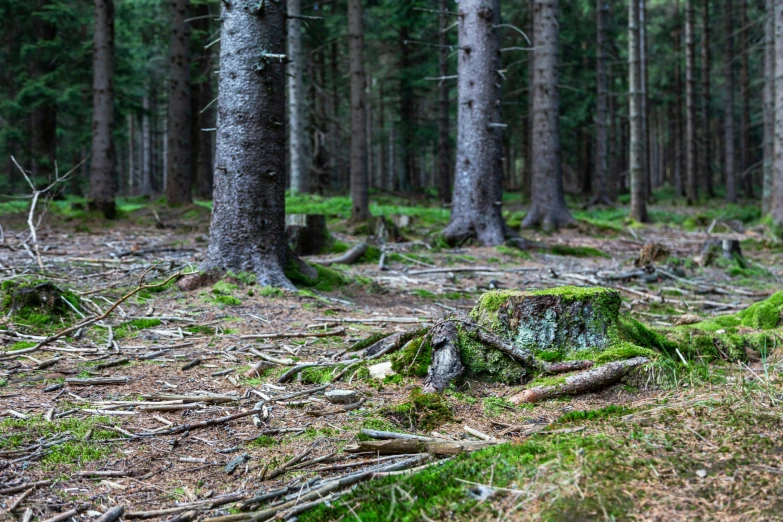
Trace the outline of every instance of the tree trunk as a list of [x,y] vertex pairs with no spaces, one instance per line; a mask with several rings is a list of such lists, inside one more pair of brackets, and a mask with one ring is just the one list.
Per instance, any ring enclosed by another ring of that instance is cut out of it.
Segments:
[[192,202],[191,187],[191,115],[189,41],[189,31],[185,20],[188,8],[188,0],[171,0],[170,22],[171,26],[170,45],[170,87],[168,104],[167,137],[167,172],[166,197],[169,205],[180,205]]
[[115,166],[115,156],[113,136],[113,62],[114,40],[114,9],[113,0],[95,0],[95,23],[93,53],[93,109],[89,206],[101,212],[108,220],[117,217],[114,198],[116,191]]
[[218,110],[219,118],[216,146],[215,182],[209,247],[201,270],[217,269],[256,273],[260,285],[294,288],[284,273],[284,265],[291,259],[284,237],[285,215],[285,156],[281,153],[285,146],[285,66],[282,57],[285,50],[285,3],[265,2],[254,7],[247,7],[236,0],[222,3],[222,14]]
[[289,105],[289,147],[290,169],[290,189],[292,194],[308,192],[307,173],[304,155],[304,96],[303,87],[304,57],[302,53],[302,43],[301,20],[297,17],[301,16],[301,0],[287,0],[289,17],[287,21],[288,27],[287,39],[288,45],[288,83]]
[[774,152],[773,148],[775,128],[775,98],[774,94],[775,72],[775,35],[774,0],[766,0],[765,42],[764,57],[764,72],[763,105],[763,172],[762,195],[762,215],[767,215],[770,210],[770,205],[773,189],[773,174]]
[[783,0],[775,0],[774,20],[775,26],[775,79],[774,90],[775,104],[774,108],[775,118],[775,134],[774,141],[773,194],[770,204],[770,213],[774,224],[779,227],[783,226]]
[[650,166],[649,143],[649,115],[648,82],[647,42],[646,19],[646,0],[639,0],[639,29],[640,51],[639,55],[640,71],[641,107],[641,143],[642,163],[645,179],[645,192],[648,199],[652,198],[652,192],[653,186]]
[[410,67],[410,51],[407,42],[409,38],[409,31],[408,22],[403,22],[404,25],[400,28],[400,70],[399,74],[400,82],[400,123],[402,160],[398,185],[398,189],[404,191],[418,192],[420,188],[418,174],[415,168],[413,138],[416,117],[415,108],[415,97],[411,80],[408,76]]
[[698,202],[698,188],[696,148],[696,135],[695,64],[695,21],[693,0],[686,0],[685,46],[686,50],[686,134],[685,138],[686,150],[686,177],[687,203],[691,205]]
[[135,181],[135,151],[134,144],[135,134],[134,115],[131,113],[126,116],[128,128],[128,139],[127,143],[128,149],[127,151],[128,155],[128,176],[127,185],[128,195],[131,196],[136,195],[134,190],[137,185]]
[[606,46],[606,35],[609,6],[607,0],[596,0],[597,54],[596,66],[597,72],[596,126],[596,150],[595,165],[596,191],[594,199],[595,203],[611,204],[608,191],[608,134],[607,130],[608,94],[609,87],[608,83],[607,66],[608,58]]
[[701,57],[702,94],[701,101],[701,167],[700,178],[702,191],[706,197],[714,197],[710,129],[710,55],[710,29],[709,14],[710,0],[702,0],[702,19],[703,29],[701,42],[702,46]]
[[458,102],[457,155],[450,221],[443,234],[449,243],[458,244],[475,237],[481,245],[497,245],[503,243],[505,236],[505,224],[501,212],[502,186],[502,143],[500,74],[500,43],[497,25],[501,22],[499,0],[463,0],[459,5],[459,11]]
[[725,154],[725,165],[726,201],[730,203],[738,202],[737,193],[737,178],[735,166],[734,119],[734,85],[733,62],[734,58],[733,41],[733,0],[726,0],[724,16],[725,40],[724,67],[726,96],[725,103],[724,128]]
[[641,75],[640,53],[639,6],[638,0],[630,0],[629,5],[629,110],[630,130],[629,167],[631,183],[631,217],[640,222],[647,221],[645,178],[643,156],[642,108]]
[[213,85],[213,48],[204,49],[212,32],[213,25],[212,18],[218,18],[211,11],[211,6],[207,4],[194,4],[192,11],[191,29],[195,36],[191,38],[193,59],[196,64],[197,77],[191,80],[192,111],[191,130],[192,157],[196,160],[192,163],[191,177],[193,181],[195,194],[201,199],[210,199],[212,195],[212,188],[214,161],[213,131],[207,129],[215,128],[215,95]]
[[740,52],[742,57],[741,62],[740,87],[741,95],[740,147],[740,154],[741,184],[743,188],[743,193],[746,198],[754,197],[753,189],[752,162],[752,154],[750,144],[750,101],[749,56],[750,51],[748,34],[749,30],[749,24],[747,10],[747,1],[743,0],[740,4],[741,8],[741,35]]
[[[683,86],[682,83],[681,60],[681,37],[680,26],[678,25],[673,33],[674,47],[674,58],[675,62],[674,71],[674,110],[672,111],[673,121],[673,138],[674,160],[673,170],[675,191],[678,196],[686,196],[685,188],[686,184],[683,174],[683,136],[682,113],[683,106],[682,99]],[[675,18],[679,24],[680,14],[680,0],[675,0]]]
[[559,117],[559,72],[558,51],[559,43],[558,0],[534,0],[535,20],[534,31],[535,49],[533,53],[533,96],[532,150],[534,154],[532,165],[532,205],[522,224],[523,228],[540,224],[547,231],[571,224],[574,221],[565,203],[562,174]]
[[[441,79],[439,87],[438,154],[438,190],[441,203],[449,203],[451,199],[451,177],[450,173],[451,153],[449,145],[449,85],[448,81]],[[439,44],[441,45],[439,57],[439,75],[443,78],[448,75],[448,57],[449,51],[448,47],[447,28],[448,21],[446,12],[448,8],[447,0],[439,0],[440,20]]]
[[[57,151],[57,139],[56,135],[57,119],[57,106],[52,94],[45,94],[37,96],[37,101],[43,101],[32,108],[31,123],[32,175],[47,177],[53,175]],[[44,92],[54,92],[58,87],[51,84],[47,77],[51,71],[54,58],[47,44],[57,37],[57,28],[46,20],[45,16],[33,16],[35,36],[42,47],[38,47],[34,55],[30,57],[30,67],[37,82],[45,83]],[[37,0],[35,9],[36,13],[45,13],[45,7],[52,3],[48,0]]]
[[367,152],[366,119],[365,111],[366,107],[363,22],[362,17],[362,0],[349,0],[349,45],[351,88],[350,92],[351,106],[351,148],[350,181],[352,204],[352,221],[363,221],[370,217],[367,172]]
[[149,195],[153,192],[152,181],[152,160],[151,149],[150,114],[150,103],[149,96],[146,92],[142,98],[141,147],[141,174],[140,193],[143,195]]

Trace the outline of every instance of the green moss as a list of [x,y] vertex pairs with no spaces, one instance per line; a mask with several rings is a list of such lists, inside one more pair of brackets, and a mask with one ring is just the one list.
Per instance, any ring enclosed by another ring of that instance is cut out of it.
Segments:
[[413,388],[406,402],[397,405],[383,410],[384,414],[395,421],[401,426],[416,430],[427,432],[437,428],[446,423],[453,421],[453,414],[452,409],[446,398],[439,394],[433,393],[423,393],[420,388]]
[[126,326],[140,330],[151,328],[158,326],[162,324],[160,319],[154,318],[137,318],[122,324],[126,325]]
[[375,332],[370,336],[355,343],[349,348],[349,351],[356,351],[364,349],[387,337],[390,334],[381,332]]
[[611,256],[601,251],[591,247],[578,246],[578,247],[563,245],[555,245],[551,248],[551,252],[556,255],[580,257],[596,257],[611,258]]
[[319,291],[328,292],[332,291],[337,287],[348,285],[352,282],[351,279],[342,273],[334,269],[318,265],[309,265],[318,272],[314,279],[306,276],[295,262],[289,261],[285,268],[285,274],[294,285],[310,288],[314,288]]
[[325,384],[331,382],[332,378],[332,367],[314,367],[312,368],[307,368],[301,371],[301,382],[304,384]]
[[8,346],[8,351],[15,351],[33,347],[38,343],[31,341],[18,341]]
[[[371,417],[362,421],[361,425],[361,429],[365,429],[381,431],[399,431],[399,427],[394,424],[387,419],[379,417]],[[376,440],[371,437],[359,433],[356,437],[359,441],[370,440]]]
[[425,289],[415,289],[411,292],[415,295],[421,298],[423,298],[434,299],[438,297],[437,294],[434,293]]
[[242,304],[242,301],[238,298],[232,296],[226,295],[218,295],[214,297],[213,301],[218,304],[222,305],[231,306],[237,306]]
[[537,376],[525,387],[530,388],[544,386],[560,386],[564,384],[567,378],[563,376]]
[[238,289],[238,285],[224,281],[218,281],[212,288],[212,293],[219,295],[231,295],[234,291]]
[[530,260],[532,259],[532,255],[529,252],[515,248],[504,245],[500,245],[496,247],[496,251],[501,254],[519,259]]
[[737,317],[741,320],[741,324],[748,327],[758,329],[767,329],[776,328],[780,322],[781,313],[783,312],[783,291],[779,291],[763,301],[753,304],[746,309],[738,313]]
[[380,259],[382,252],[379,248],[372,245],[369,245],[358,261],[362,263],[377,263]]
[[669,353],[672,353],[676,347],[676,344],[670,341],[663,335],[648,328],[638,321],[630,317],[620,316],[618,322],[618,331],[619,339],[629,342],[641,347],[658,350]]
[[580,410],[568,412],[557,419],[556,424],[563,424],[575,422],[604,419],[628,414],[634,411],[632,408],[612,404],[605,407],[593,410]]
[[487,397],[482,400],[483,409],[485,414],[491,417],[499,416],[500,414],[515,410],[515,406],[507,400],[499,397]]
[[610,348],[597,352],[594,357],[589,358],[599,364],[614,361],[623,360],[639,356],[646,357],[650,359],[654,359],[658,357],[659,353],[651,349],[642,347],[628,342],[618,342]]
[[257,275],[251,272],[237,272],[230,271],[225,274],[229,277],[234,278],[246,285],[253,285],[257,284]]
[[462,329],[458,329],[458,336],[460,357],[468,372],[468,375],[475,378],[511,384],[519,384],[526,373],[526,369],[520,364],[507,355],[495,349],[489,349],[481,343],[475,340],[473,336]]
[[420,346],[425,337],[421,337],[407,342],[402,348],[392,355],[392,369],[402,375],[410,376],[425,377],[432,360],[432,347],[428,339],[424,346]]
[[245,444],[249,447],[264,448],[273,447],[277,445],[278,441],[272,437],[265,435],[256,438]]
[[261,288],[258,292],[259,295],[266,298],[275,298],[284,296],[285,292],[282,289],[269,286],[266,286]]

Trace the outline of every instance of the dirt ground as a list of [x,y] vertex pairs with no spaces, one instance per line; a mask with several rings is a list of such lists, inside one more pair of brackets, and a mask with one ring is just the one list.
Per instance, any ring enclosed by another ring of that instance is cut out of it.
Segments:
[[[289,382],[278,382],[284,370],[305,362],[334,364],[354,342],[377,332],[402,331],[436,322],[446,311],[469,310],[481,293],[491,288],[534,289],[566,285],[599,285],[618,287],[624,297],[623,311],[653,326],[672,325],[680,315],[732,313],[781,289],[783,250],[768,247],[759,232],[686,232],[666,227],[647,226],[616,232],[584,226],[554,234],[524,234],[547,248],[528,253],[492,248],[432,249],[417,241],[387,245],[383,271],[377,261],[347,266],[345,273],[359,282],[326,290],[308,287],[297,293],[267,292],[238,278],[186,292],[171,284],[159,292],[140,292],[117,307],[105,320],[35,352],[9,357],[7,350],[23,349],[59,328],[19,324],[10,315],[0,318],[0,412],[0,518],[21,521],[29,510],[33,520],[62,520],[70,509],[74,520],[91,520],[113,506],[125,506],[124,519],[177,520],[243,520],[241,501],[283,488],[292,499],[332,477],[380,466],[378,455],[344,453],[366,427],[431,435],[386,412],[407,400],[423,379],[411,377],[381,381],[349,368],[338,382],[329,382],[343,366],[327,372],[301,372]],[[483,484],[489,495],[459,507],[422,503],[415,489],[399,491],[386,520],[611,520],[783,520],[783,462],[780,367],[773,351],[769,359],[718,369],[706,376],[648,374],[643,382],[619,385],[598,393],[521,408],[486,399],[509,397],[523,387],[469,381],[445,394],[454,417],[435,429],[439,437],[468,440],[465,426],[516,445],[562,442],[566,453],[544,462],[530,460],[493,486],[494,463],[473,471],[464,488]],[[0,281],[41,278],[74,292],[85,317],[101,312],[137,285],[142,273],[150,283],[196,269],[206,247],[208,219],[202,212],[188,220],[181,209],[154,218],[172,228],[159,228],[140,220],[85,227],[50,216],[39,230],[44,275],[21,243],[27,231],[23,216],[3,216],[3,240],[0,244]],[[631,270],[642,244],[659,242],[685,263],[682,280],[610,280],[606,276]],[[746,257],[769,274],[733,277],[720,267],[699,268],[694,262],[707,238],[741,238]],[[372,480],[355,491],[347,519],[374,520],[367,508]],[[325,399],[323,392],[334,389],[355,390],[362,403],[349,411]],[[617,415],[560,421],[565,413],[603,410],[608,404],[622,407]],[[607,256],[553,255],[554,245],[595,248]],[[606,447],[594,441],[611,439],[609,472],[625,477],[620,485],[600,467]],[[250,411],[263,404],[263,412],[200,428],[199,423]],[[121,384],[80,384],[65,379],[126,378]],[[245,375],[249,368],[264,359],[275,367],[254,377]],[[395,495],[388,472],[373,495]],[[245,510],[266,509],[285,498],[279,495]],[[350,245],[361,238],[337,233],[339,239]]]

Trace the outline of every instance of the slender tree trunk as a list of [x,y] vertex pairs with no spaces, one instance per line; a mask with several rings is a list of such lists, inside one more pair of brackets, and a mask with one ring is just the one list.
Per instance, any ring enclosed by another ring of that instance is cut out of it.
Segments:
[[150,119],[150,104],[149,95],[145,93],[142,98],[141,147],[141,182],[140,193],[144,195],[149,195],[153,192],[152,181],[152,167],[151,144]]
[[741,98],[740,143],[740,154],[741,184],[743,188],[743,193],[746,198],[754,197],[753,188],[753,176],[751,172],[752,156],[750,144],[750,91],[749,68],[749,23],[747,9],[747,0],[741,0],[741,35],[740,52],[742,57],[741,62],[740,84]]
[[134,115],[131,113],[126,116],[128,128],[128,140],[127,144],[128,148],[128,176],[127,185],[128,195],[130,196],[134,195],[134,190],[136,186],[135,177],[135,162],[134,136],[135,132]]
[[[621,152],[620,138],[621,130],[620,132],[618,121],[616,96],[608,96],[608,109],[610,120],[608,141],[610,145],[610,158],[608,174],[608,194],[610,201],[616,201],[618,193],[618,177],[621,169],[620,150]],[[615,85],[613,76],[610,69],[608,86],[612,87]]]
[[415,100],[410,74],[410,51],[407,41],[409,37],[409,28],[406,24],[400,30],[400,70],[399,74],[400,80],[400,116],[401,148],[402,160],[400,174],[399,189],[405,191],[418,192],[420,188],[418,174],[415,168],[413,138],[416,117]]
[[213,30],[212,18],[217,18],[209,4],[194,4],[192,10],[191,31],[198,37],[191,38],[193,61],[196,65],[197,76],[191,79],[191,143],[193,148],[192,155],[193,159],[191,175],[195,193],[199,198],[208,199],[212,197],[212,187],[214,163],[214,132],[210,130],[216,126],[215,95],[213,84],[213,72],[214,48],[204,49]]
[[[451,176],[450,172],[451,154],[449,143],[449,84],[447,80],[441,79],[439,87],[438,154],[438,191],[441,202],[448,204],[451,200]],[[447,48],[448,40],[446,31],[448,22],[447,15],[448,4],[447,0],[439,0],[440,20],[439,44],[441,45],[439,57],[439,73],[442,78],[448,75],[448,59],[449,49]]]
[[90,207],[101,212],[108,220],[116,217],[115,197],[116,191],[115,154],[113,136],[113,62],[114,40],[114,9],[113,0],[95,0],[95,22],[93,56],[93,107],[91,161],[89,203]]
[[169,205],[180,205],[192,202],[191,185],[191,122],[189,32],[185,20],[188,8],[188,0],[171,0],[170,21],[171,25],[170,46],[171,59],[170,64],[170,87],[168,105],[167,136],[167,168],[166,197]]
[[710,27],[709,14],[710,0],[702,0],[702,34],[701,43],[702,47],[701,54],[701,72],[702,86],[701,109],[701,144],[700,179],[702,191],[706,197],[714,197],[710,129],[710,65],[711,61],[710,44]]
[[608,94],[609,88],[608,84],[607,65],[608,59],[607,55],[606,42],[607,19],[609,11],[609,5],[607,0],[596,0],[597,58],[596,64],[597,74],[596,123],[596,152],[595,163],[596,191],[593,202],[610,205],[611,201],[609,197],[608,188],[608,134],[607,130]]
[[629,167],[631,183],[631,217],[640,222],[647,222],[646,197],[647,193],[645,188],[646,178],[644,171],[643,157],[642,106],[641,75],[640,51],[641,44],[639,22],[640,17],[638,0],[630,0],[629,5],[629,109],[630,130]]
[[502,189],[502,143],[500,74],[500,44],[497,26],[500,22],[500,0],[461,0],[459,8],[458,104],[457,155],[450,221],[443,234],[451,244],[460,244],[473,237],[482,245],[500,245],[505,239],[505,225],[501,211]]
[[386,146],[384,142],[385,132],[385,112],[384,89],[383,90],[384,80],[379,83],[378,105],[379,119],[378,123],[379,129],[379,137],[378,170],[379,186],[385,190],[391,190],[391,187],[388,182],[387,171],[386,152],[385,154]]
[[559,117],[559,70],[558,53],[559,43],[558,0],[535,0],[535,27],[534,31],[535,49],[532,53],[534,64],[533,91],[532,150],[534,154],[532,166],[532,202],[531,207],[522,224],[523,228],[540,224],[547,231],[571,224],[573,219],[565,203],[562,174]]
[[646,196],[649,200],[652,196],[653,182],[650,168],[649,139],[649,111],[648,88],[648,73],[646,17],[646,0],[639,0],[639,8],[640,71],[641,104],[642,134],[641,138],[642,144],[642,163],[646,179],[645,184]]
[[[57,105],[51,94],[38,95],[38,101],[44,100],[32,108],[31,125],[32,175],[48,177],[54,173],[54,165],[57,153],[57,138],[56,134],[57,120]],[[37,49],[35,54],[30,59],[30,66],[36,81],[46,85],[44,92],[56,89],[46,77],[51,71],[53,58],[48,47]],[[57,37],[57,27],[50,23],[42,16],[33,16],[35,38],[45,46],[46,42],[50,42]],[[43,13],[46,6],[52,3],[48,0],[36,0],[36,12]]]
[[778,227],[783,227],[783,0],[775,0],[774,9],[775,39],[775,76],[774,93],[775,103],[774,107],[775,119],[774,156],[773,177],[773,193],[770,203],[770,213],[773,223]]
[[351,87],[351,164],[350,168],[352,207],[352,221],[362,221],[370,217],[369,206],[368,183],[366,167],[367,146],[366,125],[366,88],[364,58],[364,44],[362,10],[362,0],[349,0],[348,6],[349,12],[349,44]]
[[[686,195],[686,186],[683,169],[683,133],[682,115],[683,103],[682,96],[683,90],[681,64],[681,34],[679,24],[673,33],[674,47],[674,58],[675,62],[674,69],[674,85],[675,89],[674,96],[674,109],[672,113],[673,118],[673,139],[674,161],[673,169],[675,190],[677,195],[682,196]],[[680,15],[680,0],[675,0],[675,18],[679,23]]]
[[763,107],[763,156],[762,212],[765,216],[769,213],[773,187],[774,142],[775,124],[775,37],[774,0],[766,0],[765,42],[764,55],[764,72]]
[[289,146],[290,168],[290,189],[292,194],[308,192],[307,174],[304,156],[304,118],[303,65],[301,21],[298,17],[301,15],[301,0],[287,0],[289,17],[287,21],[288,27],[288,82],[289,104]]
[[215,185],[209,247],[201,268],[250,272],[257,274],[259,284],[294,289],[284,273],[284,266],[295,259],[290,253],[284,238],[285,212],[285,155],[280,153],[285,149],[285,64],[280,57],[285,51],[285,3],[269,2],[248,7],[235,0],[222,2],[222,15],[218,111],[219,116],[216,151]]
[[693,0],[686,0],[686,22],[685,26],[686,54],[686,134],[685,138],[686,148],[686,174],[687,202],[690,206],[698,201],[698,188],[696,148],[696,123],[695,62],[695,18]]
[[726,93],[724,122],[725,158],[726,202],[733,203],[738,202],[737,191],[737,175],[735,167],[734,117],[734,81],[733,66],[734,54],[732,34],[734,30],[733,17],[733,0],[726,0],[724,17],[725,37],[725,43],[724,68]]

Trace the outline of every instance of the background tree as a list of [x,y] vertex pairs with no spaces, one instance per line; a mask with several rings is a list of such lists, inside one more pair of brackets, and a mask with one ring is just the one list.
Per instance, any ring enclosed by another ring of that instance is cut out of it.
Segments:
[[449,203],[451,199],[451,157],[449,115],[449,84],[446,78],[448,74],[448,56],[449,52],[448,41],[448,4],[446,0],[439,0],[439,47],[439,57],[438,70],[440,78],[439,85],[438,140],[438,191],[440,199],[443,203]]
[[643,146],[641,88],[640,40],[639,21],[639,2],[632,0],[629,4],[628,40],[629,44],[629,95],[630,137],[629,166],[631,182],[631,206],[630,213],[632,218],[640,222],[647,221],[646,197],[644,165],[642,151]]
[[366,104],[366,83],[364,57],[364,42],[362,4],[361,0],[349,0],[348,6],[349,16],[349,38],[350,72],[351,80],[350,91],[351,138],[350,185],[352,204],[352,220],[361,221],[370,217],[369,204],[367,165]]
[[765,6],[764,41],[764,64],[763,68],[764,76],[763,101],[763,139],[762,143],[763,153],[762,207],[762,214],[767,215],[770,211],[770,205],[773,191],[774,167],[775,117],[775,0],[766,0]]
[[305,136],[304,127],[304,96],[303,87],[304,59],[302,51],[301,17],[301,0],[288,0],[287,40],[288,54],[289,133],[290,181],[291,194],[308,192],[307,173],[304,155]]
[[770,204],[770,212],[773,223],[779,227],[783,226],[783,0],[775,0],[774,9],[775,39],[775,54],[774,91],[775,103],[774,107],[775,119],[775,132],[773,148],[774,152],[773,180],[773,193]]
[[726,201],[730,203],[736,203],[738,199],[737,194],[737,176],[735,164],[734,107],[734,81],[733,64],[734,60],[733,39],[734,26],[733,19],[733,0],[726,0],[725,5],[724,19],[725,41],[724,64],[725,86],[726,95],[724,109],[724,139],[725,167]]
[[191,97],[189,47],[189,31],[186,23],[188,0],[171,0],[170,83],[168,106],[167,147],[167,168],[166,197],[169,205],[179,205],[192,202],[191,186]]
[[686,151],[686,188],[688,204],[695,204],[698,199],[698,191],[696,133],[696,92],[695,85],[696,81],[695,74],[695,14],[693,0],[686,0],[686,22],[685,26],[686,54],[686,131],[685,135]]
[[702,90],[701,97],[701,132],[700,136],[701,142],[700,180],[702,191],[707,197],[714,197],[712,162],[710,135],[710,91],[711,87],[710,76],[711,55],[710,48],[710,0],[702,0],[701,69]]
[[594,202],[611,205],[608,189],[608,170],[609,166],[608,159],[608,93],[609,89],[608,74],[608,60],[606,36],[609,7],[608,0],[596,0],[596,33],[597,37],[596,74],[597,93],[596,114],[596,154],[595,163],[596,191]]

